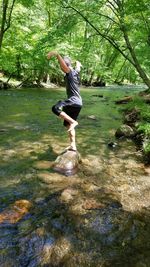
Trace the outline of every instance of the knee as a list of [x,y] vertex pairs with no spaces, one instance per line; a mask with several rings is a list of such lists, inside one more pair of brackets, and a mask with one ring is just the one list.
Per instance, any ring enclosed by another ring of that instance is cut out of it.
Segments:
[[59,116],[61,112],[61,109],[56,105],[55,104],[52,108],[52,112],[56,115]]

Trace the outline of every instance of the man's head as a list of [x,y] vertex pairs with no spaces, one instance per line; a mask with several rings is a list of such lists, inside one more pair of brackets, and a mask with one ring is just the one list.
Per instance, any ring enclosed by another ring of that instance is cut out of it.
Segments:
[[70,67],[71,65],[71,61],[70,57],[66,56],[63,57],[65,58],[63,58],[67,66]]

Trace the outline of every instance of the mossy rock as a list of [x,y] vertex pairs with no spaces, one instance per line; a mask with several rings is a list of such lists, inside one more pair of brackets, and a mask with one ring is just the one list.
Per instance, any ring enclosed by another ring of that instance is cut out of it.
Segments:
[[120,128],[118,128],[115,134],[116,137],[119,138],[123,137],[130,138],[134,137],[135,136],[135,132],[132,127],[128,126],[130,125],[123,124],[125,125],[121,125]]

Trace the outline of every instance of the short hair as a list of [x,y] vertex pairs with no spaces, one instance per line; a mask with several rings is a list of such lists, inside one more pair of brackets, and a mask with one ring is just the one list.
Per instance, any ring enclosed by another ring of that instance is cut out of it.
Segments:
[[67,66],[71,66],[71,61],[70,57],[66,56],[63,57],[65,58],[63,58]]

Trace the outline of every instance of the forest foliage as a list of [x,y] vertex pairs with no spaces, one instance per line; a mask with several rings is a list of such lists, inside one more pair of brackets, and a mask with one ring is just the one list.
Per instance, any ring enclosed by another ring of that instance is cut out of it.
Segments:
[[14,77],[21,80],[29,80],[38,82],[46,81],[50,78],[51,81],[61,84],[63,81],[63,76],[57,66],[56,60],[47,61],[46,56],[47,52],[51,50],[56,50],[62,55],[69,55],[73,60],[73,64],[77,59],[81,62],[83,66],[81,74],[82,83],[86,85],[100,85],[114,83],[120,84],[125,83],[145,83],[150,89],[150,77],[149,79],[150,61],[150,4],[149,0],[87,0],[80,1],[74,0],[58,0],[54,1],[50,0],[0,0],[0,6],[1,10],[0,15],[0,71],[9,77]]

